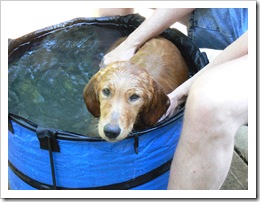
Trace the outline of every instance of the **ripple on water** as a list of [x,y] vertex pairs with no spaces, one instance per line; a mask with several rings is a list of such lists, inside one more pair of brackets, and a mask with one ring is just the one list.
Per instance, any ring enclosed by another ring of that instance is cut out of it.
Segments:
[[9,112],[19,115],[44,127],[53,128],[68,131],[85,135],[92,135],[96,129],[96,121],[87,110],[83,98],[82,94],[84,87],[91,77],[98,71],[100,62],[106,51],[113,42],[123,35],[120,30],[91,25],[82,25],[62,29],[45,36],[41,40],[31,43],[27,51],[9,64],[8,83],[9,81],[8,92],[8,96]]

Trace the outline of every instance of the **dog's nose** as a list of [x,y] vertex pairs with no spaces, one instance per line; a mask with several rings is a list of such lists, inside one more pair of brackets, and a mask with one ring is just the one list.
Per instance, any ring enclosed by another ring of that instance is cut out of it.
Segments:
[[107,124],[104,126],[104,133],[108,138],[113,139],[114,139],[119,136],[119,135],[121,131],[121,130],[117,125]]

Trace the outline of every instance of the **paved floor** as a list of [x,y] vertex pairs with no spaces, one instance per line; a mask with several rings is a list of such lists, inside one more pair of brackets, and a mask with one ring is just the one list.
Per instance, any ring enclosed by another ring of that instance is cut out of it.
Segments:
[[244,126],[239,129],[239,130],[236,135],[235,144],[232,163],[229,173],[222,187],[220,188],[223,190],[247,190],[248,188],[248,126]]

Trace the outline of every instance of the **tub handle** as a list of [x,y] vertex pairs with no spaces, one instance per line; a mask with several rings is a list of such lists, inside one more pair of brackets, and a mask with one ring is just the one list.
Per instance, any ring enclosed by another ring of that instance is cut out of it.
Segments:
[[56,180],[54,164],[53,156],[53,152],[60,152],[60,148],[58,144],[58,142],[56,138],[56,131],[51,130],[41,127],[37,127],[36,132],[38,138],[40,142],[40,145],[41,149],[45,149],[49,151],[49,155],[51,168],[52,178],[53,185],[53,189],[56,189]]
[[57,131],[50,129],[45,128],[40,126],[38,126],[36,130],[36,132],[38,139],[40,143],[40,148],[42,149],[49,150],[49,142],[50,140],[51,150],[54,152],[60,152],[60,148],[58,142],[56,138]]

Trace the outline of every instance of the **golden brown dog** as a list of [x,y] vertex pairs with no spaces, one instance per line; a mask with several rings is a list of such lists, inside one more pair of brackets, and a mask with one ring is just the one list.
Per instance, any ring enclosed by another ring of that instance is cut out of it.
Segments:
[[159,37],[152,39],[145,43],[129,61],[122,61],[113,63],[102,69],[94,75],[84,89],[83,95],[87,108],[93,116],[100,117],[98,126],[99,134],[102,138],[110,142],[122,140],[127,137],[133,128],[141,129],[155,125],[161,117],[168,109],[170,102],[167,94],[171,92],[188,78],[188,68],[177,47],[169,41],[163,38]]

